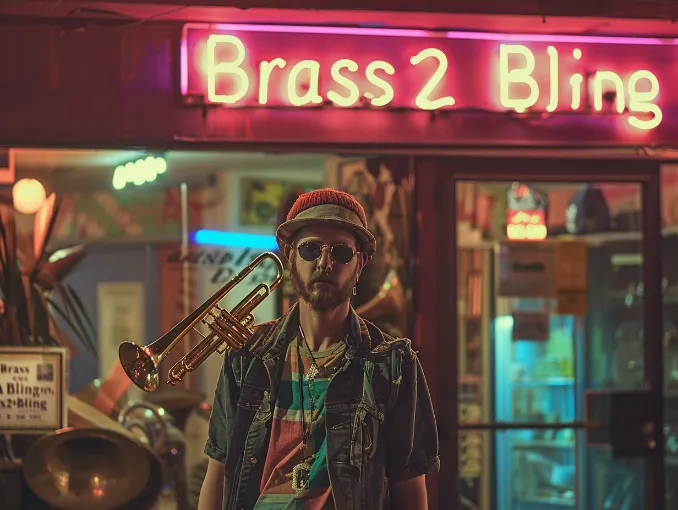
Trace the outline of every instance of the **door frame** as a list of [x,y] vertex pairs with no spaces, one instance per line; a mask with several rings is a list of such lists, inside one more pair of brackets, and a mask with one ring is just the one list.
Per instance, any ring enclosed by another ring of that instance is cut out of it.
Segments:
[[[655,400],[663,404],[654,408],[647,420],[654,424],[656,447],[644,458],[645,508],[649,510],[665,510],[665,478],[663,429],[664,407],[663,355],[662,258],[660,171],[661,162],[648,160],[517,158],[511,159],[495,157],[417,158],[417,209],[421,215],[418,248],[419,290],[416,294],[421,327],[417,332],[420,339],[436,338],[435,346],[423,341],[421,348],[425,350],[422,361],[432,382],[432,394],[436,408],[440,439],[441,470],[430,489],[434,489],[433,508],[456,508],[459,500],[459,463],[458,440],[460,428],[458,413],[458,373],[457,246],[457,208],[456,183],[460,181],[534,181],[639,183],[642,191],[642,241],[644,293],[643,309],[645,386]],[[494,427],[490,426],[484,430],[505,430],[504,426]]]

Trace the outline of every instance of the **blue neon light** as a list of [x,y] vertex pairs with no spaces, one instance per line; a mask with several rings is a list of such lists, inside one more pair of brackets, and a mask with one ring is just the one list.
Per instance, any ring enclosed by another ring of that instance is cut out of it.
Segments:
[[244,233],[226,232],[214,230],[197,230],[194,235],[194,241],[198,244],[257,249],[267,251],[277,250],[278,247],[275,236],[255,234]]

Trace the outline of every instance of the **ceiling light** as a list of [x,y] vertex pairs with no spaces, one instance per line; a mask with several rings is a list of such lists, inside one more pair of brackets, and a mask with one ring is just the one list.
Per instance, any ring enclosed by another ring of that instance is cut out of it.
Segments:
[[13,185],[12,192],[14,208],[19,212],[25,214],[32,214],[38,211],[46,199],[46,192],[44,187],[37,179],[31,179],[25,178],[18,181]]

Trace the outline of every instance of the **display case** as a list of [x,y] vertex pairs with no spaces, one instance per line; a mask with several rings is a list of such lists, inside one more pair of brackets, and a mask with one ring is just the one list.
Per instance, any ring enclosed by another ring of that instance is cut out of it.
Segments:
[[[584,390],[640,390],[644,387],[642,257],[640,253],[640,236],[636,234],[581,237],[587,242],[588,289],[588,313],[584,315],[557,315],[554,299],[502,297],[499,289],[494,291],[493,327],[488,339],[493,379],[493,422],[510,425],[495,435],[492,462],[495,472],[493,507],[508,510],[546,510],[564,508],[635,510],[643,507],[643,459],[617,459],[607,448],[587,446],[585,431],[566,428],[548,428],[553,424],[583,421]],[[667,482],[667,508],[678,508],[678,500],[673,488],[678,486],[678,265],[664,262],[664,323],[665,419]],[[678,237],[665,239],[665,261],[674,261],[678,252]]]
[[[647,300],[643,278],[660,268],[644,266],[643,253],[656,257],[649,217],[643,214],[643,187],[634,183],[542,183],[534,186],[519,183],[483,182],[480,190],[496,203],[488,228],[457,223],[459,355],[459,372],[461,508],[476,510],[545,510],[569,508],[580,510],[639,510],[658,495],[644,492],[646,483],[655,490],[658,467],[654,453],[661,444],[665,450],[666,509],[678,509],[678,262],[678,226],[662,229],[662,304],[655,302],[657,288]],[[656,443],[654,435],[658,404],[656,386],[646,384],[656,374],[657,342],[663,342],[664,402],[664,444]],[[653,338],[645,338],[644,326],[653,326]],[[484,463],[472,462],[481,454]],[[646,359],[652,359],[652,367],[645,367]],[[648,228],[645,244],[643,228]]]
[[[496,442],[497,484],[497,508],[516,510],[540,510],[575,507],[577,482],[577,436],[571,428],[544,428],[552,425],[575,421],[578,386],[575,374],[577,363],[575,346],[581,333],[581,326],[574,316],[563,316],[552,313],[552,300],[505,299],[497,308],[512,312],[495,317],[494,339],[495,345],[495,419],[499,422],[534,424],[534,428],[510,430],[499,433]],[[525,322],[540,325],[532,327]]]

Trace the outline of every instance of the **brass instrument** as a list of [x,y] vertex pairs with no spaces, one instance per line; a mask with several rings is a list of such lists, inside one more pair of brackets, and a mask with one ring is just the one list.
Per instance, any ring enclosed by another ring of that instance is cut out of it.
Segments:
[[372,322],[385,332],[396,337],[406,336],[408,329],[408,321],[407,298],[401,281],[395,268],[390,268],[385,276],[384,280],[377,293],[369,300],[365,303],[357,307],[355,311],[360,316]]
[[52,508],[71,510],[91,509],[106,510],[147,510],[154,506],[162,488],[163,471],[159,457],[133,435],[96,409],[68,395],[69,427],[41,437],[30,446],[23,457],[23,470],[26,483],[37,497]]
[[[226,349],[239,350],[253,334],[250,327],[254,322],[253,310],[283,281],[284,269],[278,256],[271,252],[265,252],[258,256],[229,281],[216,293],[164,335],[146,347],[140,347],[131,342],[123,342],[119,348],[119,358],[122,366],[131,381],[144,391],[153,392],[159,388],[160,367],[164,359],[182,338],[186,336],[191,330],[195,331],[202,337],[201,341],[170,369],[167,383],[173,385],[182,380],[186,373],[194,371],[211,355],[215,352],[223,353]],[[271,285],[260,283],[229,312],[217,305],[236,285],[240,283],[267,258],[273,260],[277,267],[277,276]],[[194,327],[200,322],[204,323],[210,331],[206,336]],[[211,323],[206,320],[207,316],[211,317]]]
[[[175,424],[173,418],[161,407],[144,401],[130,401],[120,412],[118,418],[118,425],[130,431],[137,429],[143,432],[148,441],[148,445],[160,460],[163,468],[164,479],[163,486],[170,491],[176,504],[176,510],[189,510],[185,461],[187,448],[184,435]],[[136,414],[135,411],[144,411]]]

